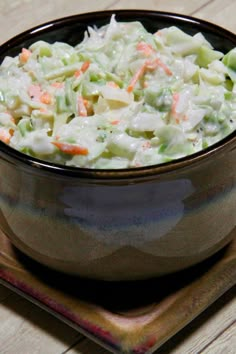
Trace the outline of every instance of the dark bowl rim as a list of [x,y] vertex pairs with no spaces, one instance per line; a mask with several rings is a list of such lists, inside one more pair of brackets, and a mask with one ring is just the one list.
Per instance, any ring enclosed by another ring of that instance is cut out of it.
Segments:
[[[0,141],[0,153],[4,160],[27,167],[31,167],[40,170],[66,176],[95,179],[132,179],[142,177],[146,177],[157,176],[166,173],[174,172],[180,169],[186,168],[201,162],[214,158],[216,154],[221,154],[236,148],[236,130],[227,136],[211,146],[195,153],[172,161],[160,164],[124,169],[95,169],[76,167],[71,167],[57,164],[36,158],[18,151]],[[154,16],[161,19],[168,19],[172,18],[184,22],[190,22],[202,28],[213,30],[221,36],[226,37],[235,42],[236,47],[236,34],[214,23],[191,16],[172,12],[159,11],[143,9],[116,9],[110,10],[82,13],[59,18],[40,24],[24,31],[8,40],[0,46],[0,56],[11,47],[39,33],[45,33],[53,29],[81,20],[88,20],[109,17],[113,14],[125,16],[133,16],[135,21],[135,16]]]

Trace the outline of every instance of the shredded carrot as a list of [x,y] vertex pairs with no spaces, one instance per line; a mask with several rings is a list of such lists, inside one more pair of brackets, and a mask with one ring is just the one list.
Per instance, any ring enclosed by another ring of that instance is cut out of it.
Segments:
[[56,88],[60,88],[64,87],[64,83],[62,82],[53,82],[51,85],[51,86]]
[[56,146],[59,150],[67,154],[74,155],[87,155],[88,153],[88,149],[84,147],[78,146],[80,145],[75,145],[67,143],[57,141],[53,141],[52,144]]
[[74,74],[75,77],[77,78],[82,74],[81,69],[77,70],[76,70]]
[[117,85],[114,81],[111,81],[107,82],[107,85],[114,88],[119,88],[118,83]]
[[47,92],[42,92],[41,86],[39,85],[30,85],[28,89],[28,93],[31,99],[36,101],[40,101],[42,103],[46,104],[50,104],[52,101],[52,96]]
[[77,79],[81,74],[86,72],[90,65],[90,61],[87,61],[83,63],[80,69],[76,70],[74,74],[74,75]]
[[[162,67],[166,74],[170,76],[172,73],[170,69],[158,58],[157,58],[153,60],[146,60],[144,64],[139,68],[132,78],[129,85],[128,84],[127,90],[129,93],[133,91],[136,84],[145,73],[146,70],[155,70],[158,66]],[[147,87],[147,82],[145,82],[143,87]]]
[[[10,131],[8,131],[5,129],[1,127],[0,128],[0,141],[5,142],[3,143],[9,144],[10,140],[10,139],[13,134],[10,133]],[[14,134],[14,131],[13,132]]]
[[88,115],[87,112],[87,111],[84,100],[82,96],[78,96],[78,112],[79,116],[86,117]]
[[171,112],[174,116],[175,115],[177,114],[176,109],[179,99],[179,93],[173,93],[172,99],[173,98],[171,110]]
[[39,110],[41,113],[47,113],[47,110],[46,109],[41,107]]
[[157,59],[158,63],[158,64],[165,72],[168,76],[172,76],[173,75],[172,71],[168,68],[168,66],[159,59]]
[[171,113],[173,117],[174,117],[177,124],[181,123],[180,122],[180,118],[178,113],[176,109],[177,107],[177,105],[179,101],[179,93],[174,93],[172,97],[173,101],[172,100]]
[[89,116],[93,115],[94,111],[93,110],[93,106],[92,102],[84,98],[83,99],[84,105],[87,111],[87,116],[91,115]]
[[50,104],[52,102],[52,98],[50,94],[47,92],[45,92],[41,95],[40,100],[41,102],[45,104]]
[[83,63],[80,70],[84,73],[85,72],[86,72],[90,65],[90,61],[87,61]]
[[180,119],[177,115],[177,117],[175,117],[175,120],[177,124],[180,124]]
[[130,83],[127,88],[127,92],[129,92],[129,93],[133,91],[136,84],[139,80],[144,74],[146,69],[146,61],[137,71],[132,78],[130,82]]
[[31,52],[31,51],[25,48],[22,48],[22,50],[19,56],[19,59],[21,63],[25,64],[28,60],[32,53]]
[[146,64],[147,69],[151,70],[155,70],[158,66],[162,68],[168,76],[169,76],[173,75],[171,71],[167,66],[167,65],[162,62],[160,58],[156,58],[155,60],[151,61],[147,61]]
[[151,45],[144,42],[139,42],[136,47],[138,51],[142,52],[144,55],[148,57],[149,56],[155,52],[154,48]]
[[112,126],[113,125],[116,125],[120,123],[120,120],[115,120],[111,121]]
[[12,137],[14,133],[14,129],[10,128],[9,131],[10,136]]

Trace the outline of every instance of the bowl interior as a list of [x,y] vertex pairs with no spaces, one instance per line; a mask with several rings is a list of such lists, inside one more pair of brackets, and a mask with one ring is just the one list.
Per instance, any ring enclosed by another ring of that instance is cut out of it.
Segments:
[[44,40],[50,43],[57,41],[62,41],[74,45],[78,44],[83,38],[85,32],[88,26],[95,26],[100,27],[108,23],[114,12],[118,21],[140,21],[148,31],[153,32],[165,27],[173,26],[177,26],[188,33],[192,35],[198,32],[202,32],[213,45],[215,49],[226,52],[236,45],[236,36],[228,31],[221,28],[214,24],[187,16],[170,13],[139,10],[119,10],[115,11],[107,11],[83,14],[68,17],[52,21],[29,30],[15,37],[4,44],[0,48],[0,63],[6,55],[13,56],[18,54],[22,47],[28,47],[34,42],[40,40]]

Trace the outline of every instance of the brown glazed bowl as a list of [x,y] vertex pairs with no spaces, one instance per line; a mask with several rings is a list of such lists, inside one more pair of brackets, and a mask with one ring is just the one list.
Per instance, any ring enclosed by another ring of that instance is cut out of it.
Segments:
[[[61,271],[85,277],[107,280],[128,280],[149,278],[177,271],[198,263],[215,253],[233,239],[236,226],[236,131],[211,147],[193,155],[165,164],[125,170],[92,170],[80,168],[65,167],[39,160],[21,153],[0,142],[0,227],[17,248],[40,263]],[[13,56],[37,40],[60,41],[76,44],[81,40],[88,25],[100,26],[109,22],[112,12],[102,12],[83,14],[57,20],[40,26],[23,33],[12,39],[0,47],[0,62],[7,55]],[[236,46],[236,36],[218,26],[186,16],[150,11],[123,10],[115,12],[118,21],[141,21],[148,30],[153,32],[160,28],[176,25],[191,34],[201,31],[216,49],[226,52]]]

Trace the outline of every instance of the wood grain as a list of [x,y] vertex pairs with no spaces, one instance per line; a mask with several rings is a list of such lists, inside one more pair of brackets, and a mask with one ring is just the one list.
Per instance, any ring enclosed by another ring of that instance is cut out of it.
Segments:
[[111,353],[97,344],[93,342],[86,340],[88,339],[83,339],[76,345],[67,351],[66,354],[108,354]]
[[102,10],[114,3],[114,0],[85,1],[81,0],[71,0],[67,1],[63,0],[52,0],[48,1],[34,0],[0,0],[0,29],[5,29],[0,31],[0,44],[4,42],[8,39],[21,32],[35,26],[48,21],[58,18],[72,15],[87,12]]
[[188,1],[190,0],[174,1],[152,0],[139,1],[135,0],[128,0],[130,1],[122,0],[118,0],[113,4],[107,7],[110,9],[120,9],[124,8],[135,9],[147,9],[159,11],[175,12],[178,13],[189,14],[195,11],[199,8],[205,5],[206,1],[207,0],[194,0]]
[[[160,348],[155,354],[161,354],[166,353],[176,354],[185,353],[190,354],[203,353],[210,343],[217,342],[217,344],[222,332],[233,324],[236,320],[236,285],[226,293],[225,296],[219,299],[192,322],[180,332]],[[233,347],[231,341],[225,341],[225,346],[229,349],[224,352],[228,354]]]
[[[235,354],[236,350],[235,351],[236,345],[236,324],[235,322],[228,328],[214,341],[201,353],[204,354],[220,354],[224,353],[231,354]],[[230,347],[229,345],[230,342]]]
[[204,19],[208,21],[216,23],[221,26],[233,32],[236,32],[236,27],[235,16],[232,15],[235,14],[236,6],[236,2],[231,0],[213,0],[215,1],[210,1],[207,5],[194,12],[193,13],[194,16]]
[[78,341],[79,335],[75,330],[73,330],[38,307],[19,296],[9,291],[12,295],[12,296],[6,298],[5,301],[0,304],[0,317],[1,321],[0,332],[0,354],[36,354],[40,353],[45,354],[59,354]]
[[[231,30],[235,30],[236,27],[234,17],[232,14],[235,10],[235,2],[228,0],[223,2],[219,0],[213,0],[209,1],[205,0],[177,0],[173,1],[153,0],[129,0],[130,1],[122,0],[104,0],[94,1],[72,0],[68,1],[62,0],[58,0],[44,1],[42,6],[42,0],[0,0],[0,29],[5,29],[0,31],[0,44],[15,35],[25,30],[42,23],[57,18],[85,12],[97,11],[107,9],[118,9],[127,8],[146,9],[164,11],[175,12],[185,14],[189,14],[215,22]],[[214,13],[214,21],[212,18],[212,13]],[[23,17],[24,21],[21,20]]]

